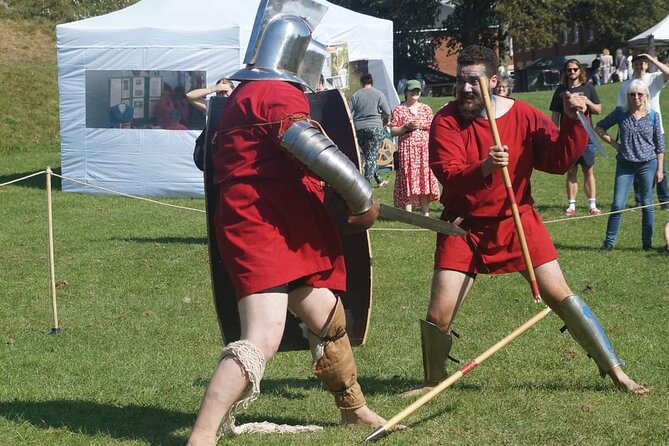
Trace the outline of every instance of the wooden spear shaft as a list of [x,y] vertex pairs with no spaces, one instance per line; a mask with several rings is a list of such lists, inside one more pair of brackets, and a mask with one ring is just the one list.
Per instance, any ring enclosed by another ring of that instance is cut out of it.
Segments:
[[[511,210],[521,249],[523,259],[529,276],[529,280],[533,296],[535,302],[539,302],[541,298],[532,262],[523,228],[509,173],[507,166],[502,167],[502,173],[507,195],[511,206]],[[502,145],[495,119],[495,115],[491,103],[488,90],[488,82],[486,76],[479,76],[479,85],[484,102],[487,116],[493,140],[495,145],[501,147]]]
[[524,323],[512,332],[475,358],[445,380],[436,386],[409,406],[393,417],[367,437],[363,442],[372,441],[380,438],[385,435],[396,425],[402,420],[424,405],[443,391],[504,347],[541,320],[551,312],[550,307],[545,307],[542,311]]

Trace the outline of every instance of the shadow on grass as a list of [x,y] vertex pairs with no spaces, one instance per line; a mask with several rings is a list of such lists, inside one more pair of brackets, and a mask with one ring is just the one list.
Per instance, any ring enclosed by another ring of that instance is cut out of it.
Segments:
[[[581,252],[601,252],[601,244],[595,245],[584,245],[560,243],[555,243],[554,245],[558,251],[569,250]],[[617,246],[613,248],[613,251],[608,253],[602,252],[600,253],[604,256],[615,254],[616,251],[623,252],[635,252],[640,255],[655,254],[664,254],[665,248],[654,248],[647,252],[642,251],[641,242],[639,241],[639,247],[621,247]]]
[[[46,174],[41,174],[13,184],[15,186],[45,190],[46,188]],[[31,172],[27,172],[12,174],[0,175],[0,184],[2,184],[21,178],[28,176],[37,172],[36,170]],[[61,190],[61,178],[52,175],[52,190]],[[60,175],[62,170],[59,166],[52,168],[53,173]]]
[[[87,401],[54,400],[41,402],[25,401],[0,401],[0,416],[11,422],[28,423],[37,428],[48,430],[64,430],[93,437],[109,437],[120,440],[127,439],[143,441],[156,446],[170,446],[183,445],[195,419],[195,413],[183,413],[155,407],[131,405],[125,406],[116,406]],[[241,415],[238,418],[238,424],[268,421],[278,424],[286,424],[295,425],[304,424],[304,420],[293,418],[273,416],[270,420]],[[330,425],[337,426],[336,422]]]
[[152,445],[184,445],[185,439],[172,433],[176,430],[189,427],[194,422],[194,414],[188,414],[152,407],[132,405],[126,406],[115,406],[86,401],[55,400],[39,402],[27,401],[0,402],[0,415],[11,422],[27,422],[36,427],[46,429],[66,429],[70,432],[99,437],[109,436],[118,439],[134,439],[146,441]]
[[206,237],[162,237],[146,238],[143,237],[139,238],[112,238],[108,240],[113,241],[117,241],[134,243],[155,244],[172,244],[203,245],[207,245],[208,242]]

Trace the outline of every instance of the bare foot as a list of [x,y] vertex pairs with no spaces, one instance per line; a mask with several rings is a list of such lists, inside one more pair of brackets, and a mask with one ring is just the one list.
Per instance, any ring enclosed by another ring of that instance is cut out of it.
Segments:
[[419,397],[425,394],[434,388],[437,384],[433,384],[424,382],[423,384],[415,388],[402,393],[398,396],[405,398]]
[[633,395],[643,395],[651,391],[649,388],[635,382],[618,366],[611,370],[609,374],[614,383],[618,389],[629,393]]
[[387,421],[373,411],[366,405],[356,409],[340,409],[341,419],[341,424],[344,426],[365,426],[378,427],[383,426]]

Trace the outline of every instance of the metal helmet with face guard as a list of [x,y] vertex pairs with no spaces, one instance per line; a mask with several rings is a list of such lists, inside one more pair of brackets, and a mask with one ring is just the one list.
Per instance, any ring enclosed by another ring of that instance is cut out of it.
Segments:
[[246,67],[232,74],[230,78],[237,81],[252,80],[276,80],[293,82],[315,90],[325,61],[326,53],[325,46],[312,38],[312,31],[318,24],[327,10],[325,6],[310,0],[263,0],[260,4],[244,62]]

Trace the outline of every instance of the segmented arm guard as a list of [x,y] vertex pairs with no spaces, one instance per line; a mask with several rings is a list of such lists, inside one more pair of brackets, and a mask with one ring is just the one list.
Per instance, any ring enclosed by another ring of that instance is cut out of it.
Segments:
[[372,187],[359,172],[355,166],[339,148],[317,128],[304,119],[291,125],[284,135],[281,144],[284,148],[314,173],[333,187],[349,206],[352,215],[362,214],[372,207]]

